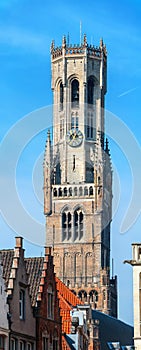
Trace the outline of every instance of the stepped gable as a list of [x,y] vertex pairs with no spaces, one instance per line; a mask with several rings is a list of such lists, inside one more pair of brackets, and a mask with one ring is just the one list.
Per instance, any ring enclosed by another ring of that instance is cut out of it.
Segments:
[[33,257],[31,258],[25,258],[26,268],[26,269],[28,276],[28,281],[30,293],[31,298],[31,302],[32,306],[35,306],[37,298],[37,296],[39,289],[42,273],[43,266],[44,260],[44,258],[40,257]]

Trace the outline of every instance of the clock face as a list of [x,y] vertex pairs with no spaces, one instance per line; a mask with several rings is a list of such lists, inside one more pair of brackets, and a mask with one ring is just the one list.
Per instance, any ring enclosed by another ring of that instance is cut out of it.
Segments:
[[68,144],[72,147],[76,147],[80,146],[83,140],[83,136],[82,132],[78,129],[73,128],[72,130],[71,128],[71,130],[67,132],[66,140]]

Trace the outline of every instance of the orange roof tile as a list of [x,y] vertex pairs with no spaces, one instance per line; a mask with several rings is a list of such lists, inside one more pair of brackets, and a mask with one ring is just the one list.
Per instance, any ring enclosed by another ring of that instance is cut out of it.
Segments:
[[[58,278],[56,276],[56,282],[58,293],[59,300],[60,314],[62,318],[62,331],[63,333],[70,334],[71,330],[71,319],[70,312],[73,308],[74,307],[79,304],[83,304],[83,302],[75,295],[73,293],[68,287],[64,285],[62,281]],[[65,346],[62,339],[62,349],[65,350],[70,349],[69,347],[65,347],[66,345]]]
[[72,307],[76,306],[78,304],[84,305],[82,304],[84,304],[70,289],[65,285],[64,284],[60,279],[56,277],[57,287],[57,289],[62,296],[68,304],[69,305]]

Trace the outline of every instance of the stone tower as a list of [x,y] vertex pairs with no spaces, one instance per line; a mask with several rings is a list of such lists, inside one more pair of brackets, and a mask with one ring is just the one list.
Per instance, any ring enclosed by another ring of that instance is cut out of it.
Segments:
[[110,226],[112,218],[112,176],[110,155],[107,141],[104,134],[104,97],[106,93],[107,53],[102,40],[100,40],[100,47],[88,46],[85,34],[82,44],[72,46],[66,43],[66,37],[63,38],[61,47],[56,47],[52,41],[51,50],[52,86],[53,94],[53,147],[51,143],[50,131],[48,133],[44,161],[44,211],[46,218],[46,244],[53,247],[55,271],[58,277],[83,300],[90,302],[94,308],[117,317],[117,295],[116,278],[110,279]]

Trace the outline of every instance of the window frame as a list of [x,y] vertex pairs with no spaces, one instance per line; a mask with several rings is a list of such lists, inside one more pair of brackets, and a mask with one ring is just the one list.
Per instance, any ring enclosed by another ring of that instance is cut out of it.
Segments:
[[47,291],[47,317],[50,319],[54,319],[54,296],[52,284],[49,284]]
[[20,320],[25,320],[25,290],[21,288],[19,292],[19,316]]

